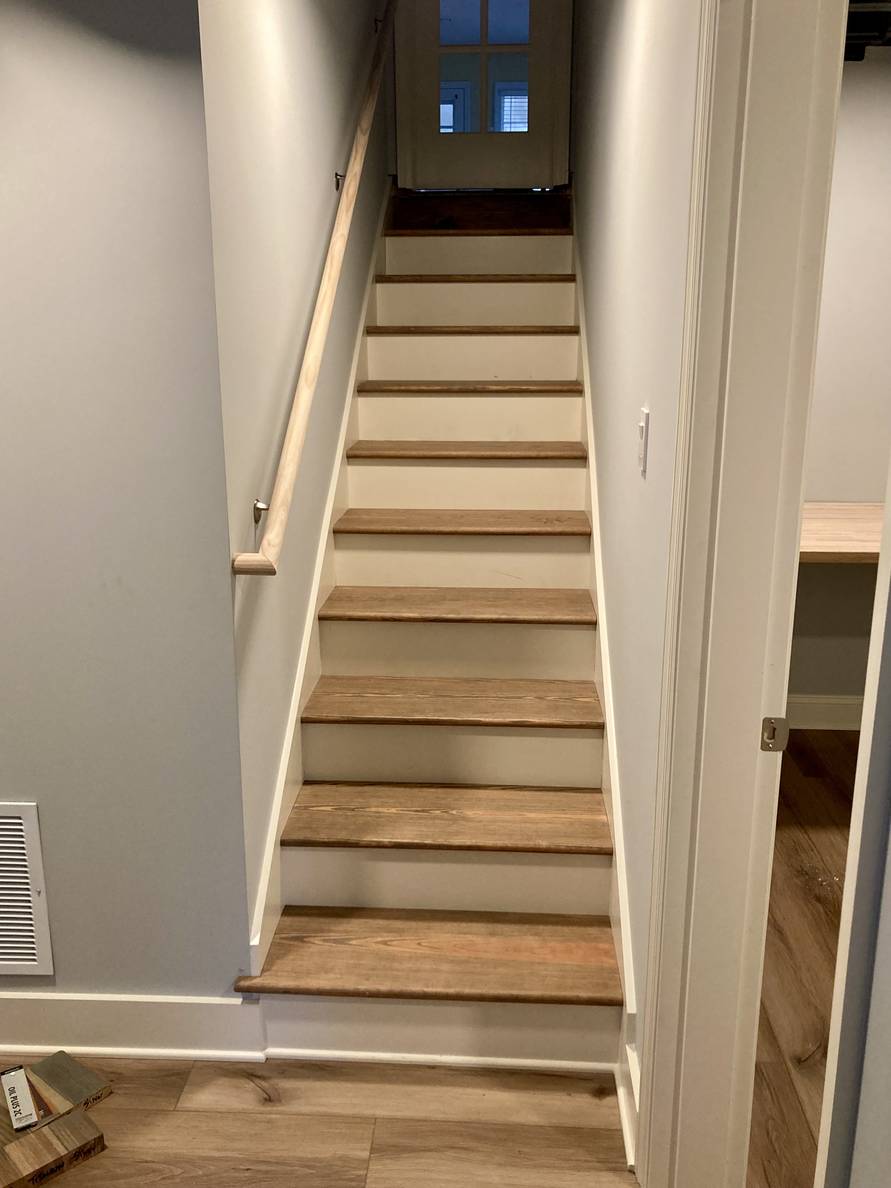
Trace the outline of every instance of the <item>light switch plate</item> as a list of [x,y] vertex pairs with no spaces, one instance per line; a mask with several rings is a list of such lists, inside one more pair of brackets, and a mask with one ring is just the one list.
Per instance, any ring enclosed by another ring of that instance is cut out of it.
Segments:
[[640,411],[640,419],[638,423],[638,462],[641,476],[646,478],[648,455],[649,429],[650,414],[649,409],[642,407]]

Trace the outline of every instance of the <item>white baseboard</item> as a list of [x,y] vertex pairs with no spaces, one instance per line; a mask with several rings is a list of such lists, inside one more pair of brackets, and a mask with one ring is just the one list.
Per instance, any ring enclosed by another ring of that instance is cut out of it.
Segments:
[[0,992],[0,1050],[9,1053],[33,1053],[63,1049],[73,1054],[118,1057],[213,1059],[260,1061],[265,1060],[265,1033],[260,1002],[245,1002],[241,998],[53,993],[49,992]]
[[863,705],[863,696],[838,695],[799,694],[790,693],[787,698],[787,717],[790,728],[805,729],[822,729],[859,730]]

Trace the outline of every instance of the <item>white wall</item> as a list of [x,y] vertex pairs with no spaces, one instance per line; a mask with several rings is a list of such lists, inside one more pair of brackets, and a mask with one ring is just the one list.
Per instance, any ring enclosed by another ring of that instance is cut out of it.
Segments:
[[831,199],[812,412],[808,432],[805,497],[810,501],[883,501],[891,442],[891,359],[889,355],[889,311],[891,307],[891,237],[887,221],[891,207],[891,50],[870,49],[864,62],[847,62],[844,68]]
[[[199,0],[207,117],[231,551],[252,551],[259,542],[251,519],[254,498],[268,499],[336,207],[334,172],[345,168],[373,49],[375,2],[367,0]],[[373,136],[307,439],[279,572],[275,578],[239,578],[234,588],[239,707],[249,899],[252,910],[260,884],[262,865],[328,487],[333,466],[377,219],[386,190],[384,118]]]
[[[695,0],[668,5],[657,0],[577,0],[574,131],[575,228],[579,243],[594,410],[594,442],[599,490],[604,582],[599,598],[608,621],[618,761],[626,842],[632,953],[639,1000],[643,995],[648,937],[656,762],[671,501],[684,303],[699,11]],[[637,424],[643,404],[651,410],[648,474],[642,479],[637,466]]]
[[3,799],[35,800],[40,807],[56,978],[0,978],[2,990],[223,994],[248,958],[231,599],[205,138],[196,4],[185,1],[7,0],[0,6],[0,127],[4,179],[0,191],[0,421],[0,483],[6,535],[0,626],[0,746]]

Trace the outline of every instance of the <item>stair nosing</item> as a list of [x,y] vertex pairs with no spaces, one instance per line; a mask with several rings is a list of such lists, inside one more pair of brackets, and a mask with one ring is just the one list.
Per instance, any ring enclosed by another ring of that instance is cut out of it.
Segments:
[[[372,601],[376,595],[371,591],[380,591],[381,602],[386,602],[386,595],[395,591],[407,595],[414,590],[419,597],[428,592],[433,597],[447,589],[469,601],[481,592],[504,596],[509,600],[511,595],[540,593],[537,589],[514,590],[510,588],[473,587],[349,586],[335,586],[318,613],[319,620],[333,622],[356,622],[455,623],[554,625],[596,627],[597,616],[589,590],[571,588],[565,592],[586,595],[591,609],[559,616],[554,612],[534,615],[529,612],[518,611],[496,614],[492,611],[481,611],[471,614],[458,611],[451,613],[396,610],[358,612],[354,609],[337,610],[337,591],[363,591],[363,596]],[[560,592],[558,588],[543,591],[549,595]],[[335,610],[329,609],[332,600],[335,604]]]
[[491,336],[496,337],[519,336],[557,337],[578,336],[580,332],[579,325],[565,324],[492,325],[484,324],[452,325],[446,324],[420,325],[398,324],[392,325],[367,325],[365,330],[366,336],[377,337],[442,337],[461,336],[474,337]]
[[475,441],[377,439],[360,438],[346,449],[347,460],[384,460],[391,461],[414,460],[451,461],[473,460],[499,462],[515,461],[581,463],[587,460],[587,450],[583,442],[571,441]]
[[[523,514],[530,516],[529,522],[512,525],[508,522],[488,526],[468,521],[463,524],[442,520],[439,525],[433,519],[424,525],[422,520],[413,524],[407,512],[423,515],[427,511],[433,516],[465,516],[481,509],[459,509],[351,508],[339,517],[332,530],[335,535],[464,536],[484,536],[590,538],[592,531],[590,521],[584,512],[559,512],[554,509],[527,509]],[[394,512],[394,522],[386,526],[356,518],[354,512]],[[540,518],[546,515],[561,517],[572,517],[572,523],[552,525]],[[503,509],[485,509],[497,512]]]
[[381,273],[375,274],[375,284],[418,284],[433,283],[446,284],[459,283],[464,284],[513,283],[576,284],[576,273]]
[[407,381],[365,380],[356,385],[358,394],[423,395],[456,395],[474,393],[517,395],[583,395],[583,383],[577,380],[555,381],[445,381],[411,380]]

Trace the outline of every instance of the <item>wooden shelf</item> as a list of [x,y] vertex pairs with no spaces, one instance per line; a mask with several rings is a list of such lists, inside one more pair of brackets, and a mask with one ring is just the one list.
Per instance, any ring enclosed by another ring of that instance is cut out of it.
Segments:
[[282,833],[281,845],[380,848],[445,849],[523,853],[612,854],[613,847],[601,791],[594,789],[570,789],[407,784],[304,783]]
[[261,975],[238,978],[235,989],[243,993],[263,993],[595,1005],[622,1005],[622,992],[609,919],[591,916],[309,907],[285,907]]
[[583,589],[345,586],[335,588],[321,609],[318,617],[323,620],[405,622],[455,622],[562,624],[595,626],[596,614],[590,592]]
[[438,460],[514,461],[583,461],[588,457],[584,443],[568,441],[453,441],[431,440],[358,440],[347,449],[347,459]]
[[587,514],[580,511],[540,511],[437,509],[412,509],[354,508],[344,512],[333,528],[334,534],[481,535],[540,536],[567,536],[590,537],[591,529]]
[[812,502],[804,504],[801,537],[800,560],[805,563],[874,563],[878,561],[883,523],[883,505],[879,503],[821,503]]
[[603,728],[603,715],[593,682],[543,679],[529,680],[494,678],[431,678],[364,676],[321,676],[303,711],[303,723],[515,727],[588,730]]

